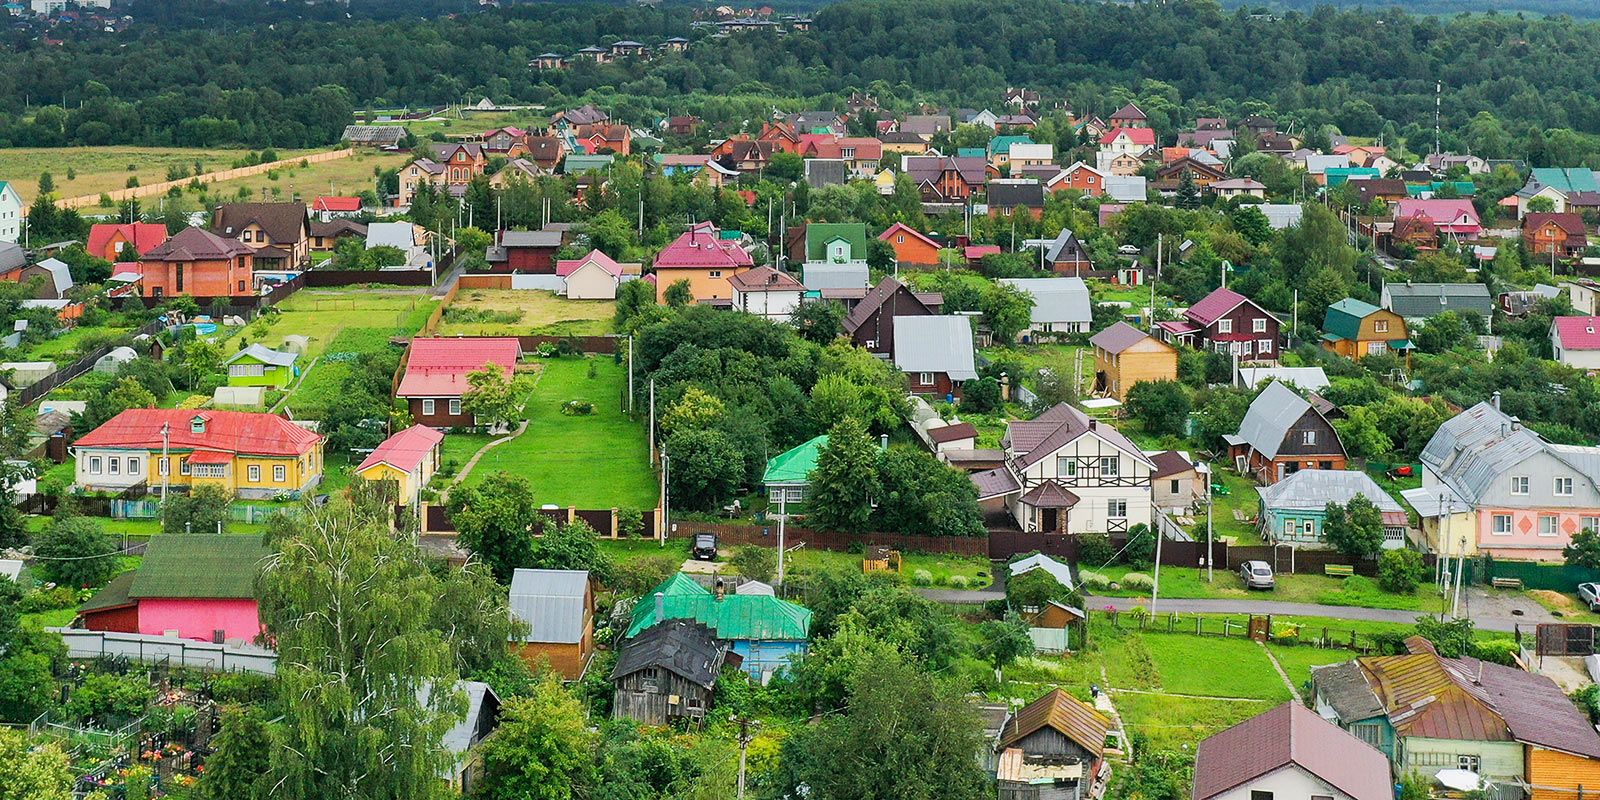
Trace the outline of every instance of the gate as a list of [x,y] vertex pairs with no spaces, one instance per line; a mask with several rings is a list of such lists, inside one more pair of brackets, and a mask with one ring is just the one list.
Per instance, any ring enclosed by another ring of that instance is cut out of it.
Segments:
[[1544,623],[1536,627],[1536,655],[1567,656],[1587,656],[1595,653],[1595,626],[1586,624]]

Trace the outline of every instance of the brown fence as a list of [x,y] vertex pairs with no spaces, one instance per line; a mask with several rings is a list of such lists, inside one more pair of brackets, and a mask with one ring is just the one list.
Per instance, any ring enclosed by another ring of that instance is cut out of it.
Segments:
[[455,299],[461,287],[461,283],[459,279],[456,283],[452,284],[445,294],[441,297],[441,301],[429,315],[422,328],[416,335],[425,337],[434,335],[442,321],[443,315]]
[[[785,529],[785,547],[793,547],[802,543],[809,548],[839,551],[870,545],[882,545],[908,552],[941,553],[980,556],[988,555],[988,541],[983,537],[955,537],[923,536],[887,533],[865,533],[855,534],[812,530],[788,525]],[[677,521],[672,536],[687,537],[703,532],[715,533],[723,544],[745,544],[775,545],[777,540],[777,523],[762,525],[734,522],[711,523],[694,521]]]
[[564,342],[570,342],[581,352],[589,354],[611,355],[617,353],[620,347],[625,349],[625,345],[618,345],[624,338],[616,335],[586,336],[526,335],[517,337],[524,352],[535,351],[540,345],[548,343],[557,344]]
[[1276,573],[1323,574],[1327,566],[1351,566],[1355,574],[1374,578],[1377,573],[1377,561],[1373,559],[1353,559],[1342,553],[1332,550],[1315,550],[1282,546],[1259,545],[1233,547],[1228,551],[1231,560],[1226,563],[1230,567],[1248,561],[1263,561],[1272,565]]
[[[603,536],[614,538],[627,535],[619,530],[620,520],[616,509],[578,509],[574,507],[552,509],[540,509],[540,513],[547,518],[562,524],[575,520],[581,520]],[[423,532],[427,534],[454,533],[456,529],[449,518],[445,508],[439,505],[426,505],[422,516]],[[652,509],[641,510],[641,524],[638,534],[647,537],[654,535],[657,511]]]
[[508,274],[497,274],[475,273],[460,275],[456,284],[461,288],[470,289],[511,290],[512,277]]
[[[988,554],[991,559],[1004,560],[1019,554],[1037,552],[1074,563],[1079,560],[1079,537],[1075,535],[1048,534],[1001,530],[991,530],[988,539]],[[1184,542],[1169,539],[1162,542],[1160,550],[1160,561],[1164,566],[1202,567],[1206,565],[1207,545],[1204,541]],[[1229,555],[1240,548],[1230,549],[1225,541],[1213,541],[1210,552],[1216,566],[1225,568],[1243,559]],[[1127,542],[1126,538],[1113,536],[1110,540],[1113,550],[1120,550]]]
[[107,343],[87,353],[83,357],[63,366],[36,382],[11,393],[8,401],[26,405],[31,405],[53,389],[90,371],[96,362],[117,347],[129,345],[136,335],[153,335],[162,329],[162,325],[158,319],[115,341]]
[[1226,638],[1251,638],[1283,645],[1298,645],[1352,650],[1362,654],[1376,652],[1379,643],[1372,635],[1334,626],[1312,626],[1274,623],[1272,615],[1248,615],[1245,621],[1227,617],[1169,613],[1152,615],[1142,610],[1128,611],[1085,609],[1090,616],[1100,616],[1108,620],[1112,627],[1121,630],[1134,630]]
[[1535,642],[1537,655],[1570,656],[1586,656],[1596,653],[1596,625],[1586,624],[1541,623],[1536,626]]
[[[354,153],[353,149],[346,149],[316,153],[250,166],[211,172],[175,181],[168,181],[142,186],[114,190],[103,193],[116,203],[136,198],[164,196],[171,188],[186,188],[192,181],[204,184],[225,181],[262,174],[273,170],[295,168],[302,162],[310,164],[346,158]],[[61,199],[55,204],[62,208],[84,208],[98,205],[102,195],[96,194]]]

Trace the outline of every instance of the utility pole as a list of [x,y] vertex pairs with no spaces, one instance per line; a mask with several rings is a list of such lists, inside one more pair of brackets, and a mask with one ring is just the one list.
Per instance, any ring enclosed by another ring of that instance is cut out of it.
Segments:
[[787,489],[780,487],[779,492],[780,506],[778,532],[777,584],[780,588],[784,584],[785,564],[785,547],[786,499]]
[[735,720],[739,726],[739,746],[740,750],[739,765],[737,780],[737,800],[744,800],[745,796],[747,753],[748,746],[753,739],[753,729],[759,726],[759,722],[752,722],[748,717],[741,717]]
[[633,349],[634,339],[631,333],[628,338],[628,411],[631,417],[635,410],[634,367]]
[[1213,518],[1212,473],[1209,469],[1204,477],[1206,485],[1207,521],[1207,550],[1206,559],[1208,584],[1213,582]]
[[1466,548],[1466,540],[1463,536],[1460,541],[1451,614],[1452,618],[1458,619],[1461,596]]
[[662,471],[661,476],[662,520],[659,546],[664,547],[669,534],[670,522],[670,501],[668,488],[669,484],[669,457],[663,452],[661,456]]
[[655,380],[652,376],[649,386],[648,417],[648,436],[651,462],[655,464],[656,458],[655,425]]
[[1156,613],[1159,590],[1159,581],[1161,561],[1161,545],[1164,537],[1158,526],[1150,529],[1151,533],[1156,537],[1156,550],[1150,611],[1152,615]]

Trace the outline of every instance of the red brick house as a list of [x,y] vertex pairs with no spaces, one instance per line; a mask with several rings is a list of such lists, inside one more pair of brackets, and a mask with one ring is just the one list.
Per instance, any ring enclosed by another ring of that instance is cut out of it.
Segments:
[[500,367],[507,376],[511,375],[521,356],[519,340],[514,337],[474,337],[470,338],[416,338],[410,345],[404,372],[394,396],[405,401],[416,424],[439,428],[476,426],[476,419],[462,409],[462,395],[469,390],[468,375],[492,365]]
[[1107,175],[1094,167],[1080,161],[1067,167],[1046,182],[1046,188],[1052,192],[1074,190],[1089,196],[1097,197],[1104,194]]
[[1549,255],[1553,253],[1564,258],[1581,253],[1587,246],[1587,234],[1582,217],[1576,213],[1564,213],[1532,212],[1523,217],[1522,235],[1525,246],[1530,253]]
[[1277,360],[1280,351],[1279,338],[1281,323],[1276,317],[1248,298],[1228,288],[1219,288],[1186,310],[1182,320],[1157,322],[1155,328],[1156,335],[1171,344],[1182,344],[1204,350],[1238,356],[1243,360]]
[[592,155],[609,152],[621,156],[628,156],[631,151],[631,130],[627,125],[607,122],[588,125],[579,125],[575,133],[576,138]]
[[254,294],[253,277],[255,249],[237,240],[220,236],[200,228],[188,228],[152,249],[139,260],[128,265],[128,270],[140,273],[143,290],[153,297],[184,295],[204,297],[233,296],[249,296]]
[[917,185],[924,202],[963,202],[977,190],[988,183],[987,159],[982,157],[921,156],[905,158],[905,171]]
[[90,255],[113,262],[134,260],[144,255],[167,239],[167,231],[163,224],[138,222],[129,224],[98,223],[90,228],[86,249]]

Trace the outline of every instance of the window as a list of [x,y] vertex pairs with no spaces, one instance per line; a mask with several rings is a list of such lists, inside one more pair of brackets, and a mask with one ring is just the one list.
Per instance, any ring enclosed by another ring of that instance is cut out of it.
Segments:
[[1284,520],[1284,538],[1293,538],[1294,536],[1297,525],[1297,521],[1291,518]]
[[281,464],[273,466],[273,480],[276,482],[281,483],[286,481],[286,466]]
[[1099,460],[1099,464],[1100,472],[1102,477],[1118,477],[1120,466],[1119,458],[1116,456],[1102,456]]
[[1538,535],[1542,537],[1553,536],[1557,535],[1559,518],[1555,515],[1542,514],[1539,516]]
[[1530,478],[1526,476],[1513,476],[1511,480],[1511,493],[1514,495],[1529,495]]
[[158,463],[158,474],[161,476],[168,476],[170,471],[169,457],[162,457]]
[[246,230],[241,233],[240,241],[245,242],[249,242],[253,241],[252,236],[253,236],[252,231]]
[[1382,748],[1382,729],[1378,724],[1370,723],[1358,723],[1350,726],[1349,731],[1358,738],[1375,748]]
[[1382,353],[1386,347],[1385,342],[1377,341],[1367,342],[1367,355],[1377,355]]
[[1267,321],[1263,318],[1256,318],[1252,320],[1252,333],[1264,333],[1267,329]]
[[920,372],[918,375],[918,385],[923,386],[931,386],[933,383],[933,373],[929,372]]
[[1308,519],[1303,521],[1302,526],[1302,532],[1305,537],[1310,538],[1315,537],[1315,525],[1314,520]]
[[1553,491],[1556,496],[1571,496],[1573,493],[1573,479],[1570,477],[1558,477],[1554,479],[1554,486]]
[[226,473],[224,464],[199,464],[193,465],[192,469],[194,477],[225,477]]
[[460,415],[462,411],[461,399],[457,398],[450,398],[448,405],[449,415]]
[[1125,518],[1127,515],[1127,504],[1126,500],[1118,499],[1108,500],[1107,516],[1110,518]]
[[1174,479],[1170,481],[1170,493],[1177,494],[1180,490],[1180,480]]
[[108,460],[108,468],[109,474],[115,475],[120,474],[121,459],[116,457],[110,457]]
[[905,244],[905,236],[902,234],[896,236],[896,244]]
[[1512,516],[1508,514],[1496,514],[1492,516],[1492,533],[1495,535],[1511,535],[1512,531]]
[[710,270],[708,273],[708,277],[715,279],[716,278],[721,278],[722,274],[721,270]]
[[1585,516],[1580,519],[1581,528],[1590,530],[1600,532],[1600,517],[1592,516]]
[[188,476],[192,474],[192,469],[188,458],[184,457],[180,457],[179,469],[180,475]]
[[1480,757],[1476,755],[1457,755],[1457,768],[1477,773],[1480,768]]
[[1389,330],[1389,321],[1385,320],[1376,320],[1374,323],[1374,331],[1377,333],[1387,333]]
[[99,457],[91,457],[89,460],[89,464],[88,469],[91,474],[100,474],[102,471],[102,459]]
[[1269,339],[1263,339],[1257,341],[1257,348],[1258,352],[1264,354],[1272,352],[1273,348],[1273,340]]
[[264,376],[265,372],[265,365],[259,364],[237,364],[229,366],[229,375],[232,377],[257,377]]
[[261,481],[261,471],[259,465],[249,465],[247,471],[247,480],[253,483]]
[[1076,477],[1076,461],[1073,457],[1067,456],[1057,457],[1057,472],[1058,476],[1067,477]]
[[1221,319],[1217,321],[1217,332],[1220,334],[1232,333],[1232,320],[1228,319]]
[[436,401],[432,399],[424,399],[422,402],[422,414],[430,416],[436,414]]
[[1303,445],[1314,445],[1317,443],[1316,430],[1307,430],[1302,432],[1301,438]]
[[1269,791],[1252,790],[1250,793],[1250,800],[1274,800],[1274,794]]

